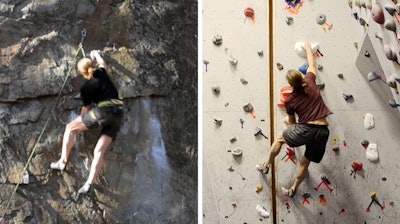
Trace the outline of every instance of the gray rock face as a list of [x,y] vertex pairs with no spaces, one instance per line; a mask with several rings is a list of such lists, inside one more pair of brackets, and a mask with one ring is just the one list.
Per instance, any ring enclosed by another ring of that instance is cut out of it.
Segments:
[[[0,2],[0,157],[0,218],[4,218],[6,223],[197,223],[197,13],[197,1],[190,0],[178,1],[86,0],[19,0]],[[63,132],[66,123],[78,115],[80,108],[79,89],[83,79],[76,74],[74,61],[83,54],[77,51],[81,42],[85,53],[95,49],[103,50],[105,59],[109,66],[109,73],[125,103],[124,122],[116,139],[106,152],[104,164],[96,181],[89,194],[76,198],[76,192],[86,180],[99,129],[78,134],[65,171],[51,171],[48,165],[59,158]],[[31,161],[27,167],[30,183],[17,186],[27,161]],[[86,36],[82,38],[82,29],[86,29]]]

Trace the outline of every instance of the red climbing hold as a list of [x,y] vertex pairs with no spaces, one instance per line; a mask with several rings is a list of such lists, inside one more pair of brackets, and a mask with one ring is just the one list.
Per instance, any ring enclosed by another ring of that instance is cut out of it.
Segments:
[[254,12],[253,8],[249,7],[247,7],[244,9],[244,13],[246,17],[250,17],[253,23],[255,22]]
[[355,171],[362,170],[363,166],[362,162],[356,160],[354,161],[353,161],[351,165],[352,167]]

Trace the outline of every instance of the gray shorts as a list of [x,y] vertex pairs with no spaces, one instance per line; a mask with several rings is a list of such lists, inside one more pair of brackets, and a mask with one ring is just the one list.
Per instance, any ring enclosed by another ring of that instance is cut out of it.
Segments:
[[123,111],[122,106],[109,106],[105,107],[95,107],[90,110],[86,113],[82,115],[82,119],[84,123],[88,129],[99,127],[102,127],[101,134],[104,134],[110,137],[114,140],[116,136],[119,131],[122,121],[123,117]]
[[303,124],[293,124],[295,125],[290,125],[287,129],[283,131],[283,137],[288,145],[291,147],[296,147],[304,145],[306,146],[306,150],[304,156],[309,160],[313,162],[318,163],[322,160],[325,152],[327,142],[329,137],[329,128],[325,125]]

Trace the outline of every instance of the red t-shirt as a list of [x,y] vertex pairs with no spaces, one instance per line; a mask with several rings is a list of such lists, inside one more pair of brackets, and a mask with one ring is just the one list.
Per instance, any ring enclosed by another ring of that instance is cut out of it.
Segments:
[[298,123],[307,123],[307,122],[326,117],[332,113],[327,107],[324,102],[321,95],[318,87],[316,84],[316,76],[312,72],[308,72],[304,78],[306,84],[307,94],[297,93],[298,92],[293,92],[286,98],[285,103],[286,110],[289,115],[293,115],[293,117],[295,113],[298,115]]

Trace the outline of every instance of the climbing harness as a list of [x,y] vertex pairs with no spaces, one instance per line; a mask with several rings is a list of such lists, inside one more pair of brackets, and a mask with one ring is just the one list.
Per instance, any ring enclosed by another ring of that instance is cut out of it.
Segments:
[[[31,152],[27,162],[22,172],[21,173],[20,178],[21,182],[17,183],[7,203],[5,208],[1,210],[4,213],[8,210],[12,200],[19,186],[22,182],[22,179],[24,175],[27,171],[27,169],[32,159],[36,149],[38,146],[38,144],[42,137],[52,116],[49,116],[46,121],[41,131]],[[72,64],[75,64],[77,59],[80,52],[82,52],[83,57],[85,57],[85,55],[83,47],[83,42],[86,36],[86,30],[84,27],[81,33],[81,40],[79,44],[79,46],[74,57]],[[67,74],[61,87],[52,110],[55,110],[61,97],[61,94],[71,73],[74,66],[70,66],[70,69],[69,69]],[[4,215],[3,213],[3,216],[0,216],[0,220]]]

